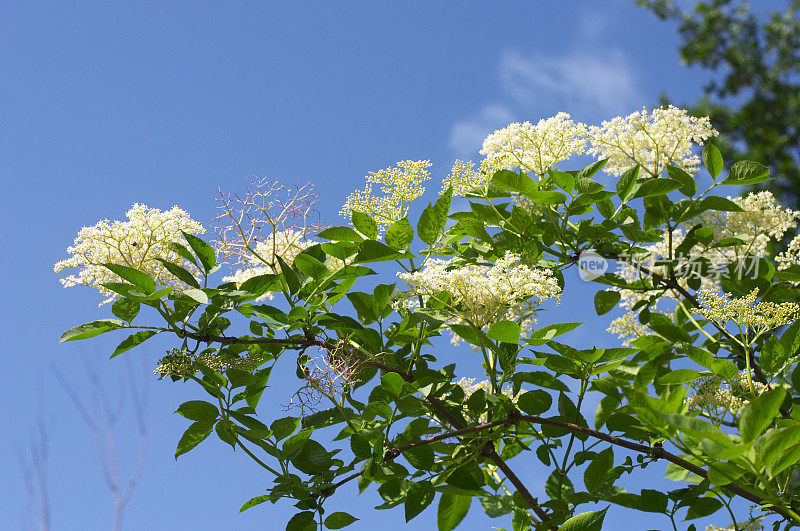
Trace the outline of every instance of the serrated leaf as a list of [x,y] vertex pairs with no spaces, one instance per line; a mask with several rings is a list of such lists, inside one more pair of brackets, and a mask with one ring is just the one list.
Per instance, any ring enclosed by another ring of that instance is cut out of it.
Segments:
[[787,362],[789,357],[780,341],[773,335],[768,335],[759,354],[759,360],[762,370],[768,375],[773,376],[783,369]]
[[175,460],[181,455],[191,450],[208,437],[214,428],[214,421],[196,421],[184,432],[178,444],[175,454]]
[[722,171],[724,163],[723,158],[718,148],[711,143],[708,143],[704,148],[702,154],[702,160],[705,167],[714,179],[716,179]]
[[654,178],[643,182],[633,197],[636,198],[652,197],[662,195],[664,195],[677,189],[681,186],[681,183],[670,178]]
[[464,518],[468,512],[472,498],[473,497],[446,492],[441,495],[438,507],[437,515],[438,531],[452,531]]
[[521,326],[516,322],[507,320],[503,320],[491,324],[486,335],[491,339],[512,344],[516,344],[519,342],[521,331]]
[[248,509],[265,502],[270,499],[270,495],[261,495],[252,498],[246,502],[242,505],[239,512],[243,512]]
[[377,224],[374,218],[362,212],[352,211],[351,214],[351,221],[356,230],[367,238],[373,240],[377,239]]
[[159,331],[151,330],[142,330],[131,335],[120,343],[113,352],[110,358],[113,358],[137,346],[153,336],[159,333]]
[[627,201],[630,197],[636,184],[640,169],[640,165],[638,164],[623,173],[623,174],[617,182],[616,187],[618,195],[622,201]]
[[131,267],[110,263],[105,263],[104,266],[118,276],[124,280],[141,289],[143,293],[148,295],[156,291],[156,286],[155,281],[147,274]]
[[552,398],[549,393],[541,390],[533,390],[520,394],[517,401],[517,406],[524,412],[530,415],[540,415],[549,410],[552,404]]
[[594,300],[594,304],[597,315],[602,315],[612,310],[621,299],[620,291],[602,290],[595,293]]
[[668,174],[670,178],[680,183],[679,191],[685,196],[690,197],[696,193],[697,189],[697,184],[694,178],[682,169],[674,166],[668,165],[666,168]]
[[315,513],[311,511],[303,511],[292,516],[292,518],[287,522],[286,531],[317,531],[317,523],[315,520]]
[[560,531],[601,531],[605,515],[608,507],[600,511],[593,511],[581,513],[570,518],[562,524],[559,528]]
[[194,400],[185,402],[179,406],[175,413],[179,414],[188,419],[196,421],[201,421],[214,422],[220,414],[216,406],[208,402],[199,400]]
[[613,451],[611,448],[606,448],[595,456],[587,467],[584,473],[584,482],[589,492],[594,492],[605,485],[608,472],[612,469],[614,460]]
[[402,218],[389,226],[384,236],[385,241],[388,245],[397,249],[404,249],[408,247],[413,240],[414,231],[410,223],[407,218]]
[[405,517],[406,523],[419,514],[427,507],[431,504],[435,496],[435,491],[432,484],[428,481],[419,481],[412,484],[407,493],[405,505]]
[[121,298],[114,302],[112,306],[112,313],[117,317],[129,323],[137,316],[140,310],[140,303],[126,298]]
[[80,340],[92,337],[114,330],[125,327],[122,321],[114,319],[103,319],[82,324],[75,327],[63,333],[60,338],[60,342]]
[[334,512],[327,516],[324,522],[325,527],[329,529],[339,529],[348,526],[359,519],[345,512]]
[[186,284],[195,288],[199,288],[201,287],[194,275],[183,267],[168,260],[161,258],[156,258],[171,274]]
[[763,393],[753,400],[746,406],[741,415],[739,421],[739,431],[742,438],[746,441],[754,441],[775,418],[786,395],[786,390],[781,387]]
[[723,184],[740,185],[749,185],[759,183],[770,179],[769,175],[770,171],[769,167],[753,161],[745,160],[734,163],[731,167],[729,175],[726,179],[722,181]]
[[184,237],[194,253],[200,262],[200,264],[206,273],[209,274],[216,264],[216,257],[213,247],[200,238],[191,234],[182,231]]
[[321,238],[333,241],[360,242],[364,239],[361,235],[350,227],[337,226],[328,228],[320,232],[318,235]]

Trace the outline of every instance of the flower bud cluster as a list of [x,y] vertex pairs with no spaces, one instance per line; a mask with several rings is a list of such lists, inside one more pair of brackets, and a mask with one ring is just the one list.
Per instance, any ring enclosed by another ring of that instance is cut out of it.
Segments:
[[[430,179],[428,168],[432,165],[429,160],[413,161],[399,161],[396,166],[369,173],[366,179],[367,183],[364,191],[355,191],[349,195],[340,212],[341,216],[351,217],[353,211],[365,213],[373,217],[380,228],[385,227],[407,215],[410,202],[422,196],[425,190],[422,183]],[[378,184],[383,195],[373,194],[373,184]]]
[[793,322],[800,318],[800,305],[789,302],[778,303],[770,302],[756,302],[759,291],[757,287],[744,297],[735,298],[729,293],[723,296],[717,292],[709,290],[702,290],[698,293],[702,307],[694,310],[706,319],[724,327],[728,322],[734,322],[741,328],[746,328],[752,331],[756,337],[768,331]]

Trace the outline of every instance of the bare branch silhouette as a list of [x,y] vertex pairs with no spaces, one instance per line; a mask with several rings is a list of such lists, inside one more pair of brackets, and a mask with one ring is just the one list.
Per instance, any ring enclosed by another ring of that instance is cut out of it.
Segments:
[[[115,512],[113,530],[118,531],[122,529],[123,513],[139,480],[145,464],[148,439],[145,418],[145,412],[147,405],[147,388],[143,380],[138,385],[130,360],[126,360],[126,373],[120,384],[118,398],[113,403],[105,386],[94,369],[87,364],[85,368],[91,387],[90,409],[58,369],[54,367],[56,377],[75,407],[84,422],[91,430],[95,440],[102,476],[113,497]],[[117,466],[115,430],[125,408],[126,388],[133,407],[139,436],[138,456],[132,471],[125,482],[121,482]]]

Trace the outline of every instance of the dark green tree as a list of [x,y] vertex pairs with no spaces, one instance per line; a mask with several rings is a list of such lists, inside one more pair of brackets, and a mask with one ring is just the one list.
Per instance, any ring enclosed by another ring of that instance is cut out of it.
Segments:
[[[771,165],[776,178],[770,185],[775,192],[781,194],[783,201],[794,206],[800,205],[800,15],[800,0],[758,3],[753,8],[745,1],[715,0],[698,3],[691,12],[682,10],[673,0],[636,0],[662,19],[676,22],[682,39],[680,57],[689,65],[698,66],[715,74],[705,87],[703,96],[690,108],[694,114],[708,115],[721,134],[716,143],[727,160],[748,159]],[[782,11],[766,11],[783,7]]]

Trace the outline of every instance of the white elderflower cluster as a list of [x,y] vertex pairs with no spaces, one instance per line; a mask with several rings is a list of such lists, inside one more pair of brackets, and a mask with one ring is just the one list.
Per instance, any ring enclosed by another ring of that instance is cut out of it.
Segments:
[[[396,166],[369,173],[366,177],[367,183],[364,190],[351,193],[340,211],[341,215],[350,218],[354,210],[372,216],[380,228],[385,227],[401,219],[407,215],[409,206],[413,200],[422,196],[425,190],[422,183],[430,179],[428,168],[432,165],[429,160],[414,161],[399,161]],[[373,195],[373,184],[378,184],[383,195]]]
[[453,186],[453,195],[462,196],[476,188],[485,187],[489,181],[489,177],[481,171],[476,171],[474,162],[466,162],[456,159],[449,175],[443,180],[442,193],[449,187]]
[[786,231],[797,226],[797,221],[800,217],[800,212],[780,206],[770,191],[753,192],[743,197],[727,197],[744,210],[739,212],[705,211],[698,218],[686,223],[686,227],[700,222],[714,231],[714,241],[729,237],[735,237],[746,241],[745,246],[735,246],[723,248],[717,251],[726,254],[728,259],[734,259],[745,255],[762,256],[766,254],[770,238],[780,239]]
[[650,332],[647,326],[642,324],[639,320],[639,311],[627,311],[621,316],[613,320],[607,330],[607,332],[617,335],[622,341],[622,346],[629,346],[633,341],[642,336],[650,334]]
[[[485,393],[490,394],[492,393],[492,388],[490,380],[483,380],[476,383],[476,378],[462,378],[455,383],[463,389],[466,398],[468,398],[477,391],[482,389]],[[514,399],[512,387],[506,386],[501,391],[502,394],[510,398]]]
[[532,172],[541,177],[547,174],[554,165],[569,158],[573,155],[583,153],[586,146],[586,125],[572,121],[569,114],[561,112],[553,117],[541,120],[535,125],[529,122],[511,124],[490,134],[484,141],[480,153],[486,157],[482,166],[490,175],[499,170],[520,168]]
[[72,245],[66,249],[70,257],[55,264],[54,271],[58,273],[65,269],[80,268],[78,272],[60,280],[65,287],[88,286],[98,289],[102,295],[108,297],[100,305],[113,301],[119,296],[102,286],[106,283],[124,281],[103,265],[109,263],[130,267],[146,273],[160,286],[185,286],[156,259],[162,259],[179,265],[197,274],[195,267],[171,250],[170,244],[177,243],[186,244],[181,231],[196,235],[206,232],[201,224],[190,217],[188,213],[176,206],[169,210],[163,211],[136,203],[126,212],[127,221],[116,221],[102,220],[90,227],[82,227]]
[[706,319],[724,327],[728,322],[734,322],[741,328],[746,328],[752,331],[755,338],[768,331],[793,322],[800,318],[800,305],[789,302],[778,303],[768,302],[756,302],[759,291],[758,287],[742,298],[735,298],[729,293],[723,296],[717,292],[709,290],[702,290],[698,292],[702,307],[694,311]]
[[[740,414],[750,401],[768,390],[776,387],[780,384],[769,386],[749,378],[746,372],[742,371],[737,376],[730,380],[724,380],[717,376],[710,376],[693,381],[690,386],[694,392],[684,400],[684,404],[689,410],[702,411],[712,418],[721,418],[727,413],[734,415]],[[751,393],[750,382],[753,387]]]
[[692,117],[684,110],[671,106],[655,109],[650,113],[644,108],[625,117],[616,117],[608,121],[604,121],[600,127],[591,126],[588,133],[591,144],[588,154],[609,159],[604,169],[607,173],[618,176],[638,164],[653,177],[660,175],[668,164],[682,168],[689,173],[695,173],[700,163],[699,158],[692,153],[693,143],[702,145],[706,140],[719,133],[711,127],[710,119]]
[[[560,302],[561,289],[556,279],[548,269],[530,267],[519,263],[520,256],[509,252],[491,266],[477,265],[458,265],[452,261],[432,259],[423,270],[412,273],[397,273],[411,288],[406,293],[413,308],[414,299],[421,296],[423,301],[438,297],[445,291],[448,300],[444,301],[457,316],[455,322],[466,321],[482,329],[499,320],[522,320],[521,325],[527,332],[535,321],[531,314],[545,301],[552,298]],[[454,343],[458,344],[458,338],[454,336]]]
[[776,262],[778,262],[778,269],[783,270],[789,268],[790,266],[800,264],[800,234],[799,234],[793,238],[785,251],[779,254],[776,258]]

